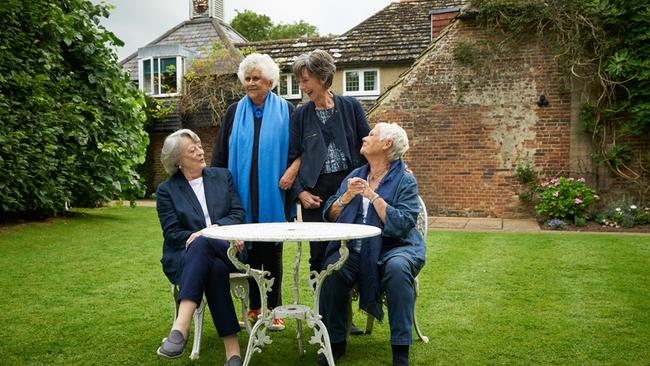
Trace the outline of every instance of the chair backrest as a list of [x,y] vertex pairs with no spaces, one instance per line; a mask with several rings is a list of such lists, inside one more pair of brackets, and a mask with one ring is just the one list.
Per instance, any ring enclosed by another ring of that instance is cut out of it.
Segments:
[[420,196],[418,196],[420,207],[420,211],[417,218],[416,225],[418,231],[422,236],[426,242],[426,236],[428,228],[428,217],[427,213],[426,206],[423,200]]

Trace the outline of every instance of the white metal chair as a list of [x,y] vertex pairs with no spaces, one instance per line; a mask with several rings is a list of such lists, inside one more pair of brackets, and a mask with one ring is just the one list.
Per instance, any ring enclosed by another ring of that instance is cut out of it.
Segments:
[[[426,243],[426,238],[428,227],[428,217],[425,202],[419,196],[420,212],[417,218],[416,227],[418,231],[423,237]],[[413,325],[418,336],[424,343],[429,343],[429,338],[425,335],[422,332],[417,319],[417,307],[415,307],[419,293],[419,281],[417,275],[414,280],[414,284],[415,295]],[[350,329],[352,322],[352,301],[358,300],[358,293],[355,287],[353,288],[349,305],[349,310],[348,329]],[[368,315],[367,317],[365,334],[371,334],[374,323],[374,317]],[[383,292],[382,297],[384,303],[386,302],[385,293]]]
[[[249,289],[248,280],[251,276],[241,273],[230,273],[230,286],[232,295],[241,301],[241,307],[245,326],[248,333],[252,333],[250,323],[247,319],[247,312],[249,296]],[[193,316],[194,330],[194,335],[192,349],[190,359],[195,360],[199,358],[201,340],[204,314],[206,303],[207,303],[204,297],[195,311]],[[171,289],[174,307],[174,314],[173,320],[174,322],[178,315],[179,300],[178,302],[179,286],[171,284]]]

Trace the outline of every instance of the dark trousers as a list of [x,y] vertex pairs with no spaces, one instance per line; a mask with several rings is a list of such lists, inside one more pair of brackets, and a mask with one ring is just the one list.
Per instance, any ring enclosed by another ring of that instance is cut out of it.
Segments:
[[[323,222],[323,207],[329,198],[337,192],[343,180],[349,173],[349,171],[343,171],[334,173],[320,175],[314,187],[307,191],[321,198],[322,202],[319,208],[311,209],[307,209],[303,208],[302,213],[304,222]],[[327,242],[310,242],[310,271],[321,271],[327,246]]]
[[236,270],[227,256],[226,252],[229,246],[228,242],[216,239],[211,239],[200,236],[195,239],[188,248],[185,258],[180,286],[179,300],[185,299],[193,301],[198,305],[205,294],[213,321],[220,337],[236,334],[240,329],[236,315],[234,305],[230,293],[229,273]]
[[[252,247],[248,252],[248,257],[247,262],[253,269],[262,269],[269,271],[274,280],[273,284],[267,298],[267,307],[272,309],[282,304],[282,291],[281,287],[282,281],[282,272],[283,268],[282,263],[282,243],[257,242],[253,242]],[[249,289],[250,309],[261,309],[261,302],[258,284],[254,279],[249,279]]]

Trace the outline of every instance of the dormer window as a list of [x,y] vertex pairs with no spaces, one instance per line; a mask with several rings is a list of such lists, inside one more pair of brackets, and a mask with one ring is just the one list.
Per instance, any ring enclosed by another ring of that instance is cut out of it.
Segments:
[[162,46],[154,46],[142,48],[138,50],[139,66],[139,88],[147,95],[164,97],[177,95],[181,92],[182,86],[182,82],[188,57],[192,54],[190,52],[177,45],[166,45]]
[[183,58],[179,56],[174,57],[153,57],[141,60],[141,72],[142,76],[140,84],[141,90],[147,95],[158,95],[169,96],[178,94],[181,88],[182,82],[182,73],[178,71],[183,69]]

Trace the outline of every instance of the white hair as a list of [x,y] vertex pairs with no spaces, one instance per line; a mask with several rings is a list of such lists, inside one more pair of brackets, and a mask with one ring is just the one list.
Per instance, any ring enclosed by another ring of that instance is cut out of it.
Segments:
[[189,129],[181,129],[167,136],[164,141],[161,153],[161,162],[165,170],[168,174],[173,175],[179,170],[179,166],[182,153],[181,150],[181,142],[183,137],[187,137],[196,143],[200,143],[201,141],[198,135]]
[[278,65],[273,60],[270,56],[266,54],[252,53],[245,57],[245,59],[241,62],[237,73],[241,83],[244,84],[246,73],[250,72],[255,69],[259,70],[263,78],[272,81],[272,85],[271,90],[277,86],[280,77],[279,73],[280,73]]
[[407,134],[405,130],[395,123],[388,123],[380,122],[375,125],[375,127],[378,131],[380,140],[391,140],[393,143],[388,152],[388,157],[390,161],[401,159],[409,148],[409,144]]

